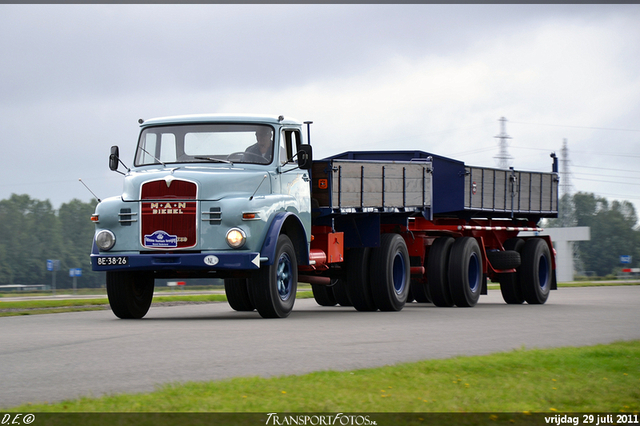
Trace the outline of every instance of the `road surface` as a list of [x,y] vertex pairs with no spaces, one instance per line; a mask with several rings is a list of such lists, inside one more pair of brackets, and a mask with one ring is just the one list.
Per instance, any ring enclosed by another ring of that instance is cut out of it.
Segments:
[[546,305],[505,305],[499,291],[492,290],[473,308],[439,308],[429,304],[409,304],[400,312],[358,312],[351,308],[318,306],[313,299],[298,300],[290,317],[285,319],[263,319],[256,313],[233,312],[226,303],[201,304],[151,308],[143,320],[119,320],[109,310],[0,318],[0,406],[5,408],[28,402],[52,402],[89,395],[98,396],[109,393],[152,391],[159,384],[170,382],[213,380],[239,376],[299,374],[319,370],[350,370],[424,359],[483,354],[520,348],[540,348],[589,345],[624,340],[640,339],[640,286],[563,288],[552,292]]

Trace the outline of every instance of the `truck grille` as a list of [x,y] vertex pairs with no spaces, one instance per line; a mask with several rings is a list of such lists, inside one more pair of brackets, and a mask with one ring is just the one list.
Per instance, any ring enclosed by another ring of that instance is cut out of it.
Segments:
[[151,249],[166,250],[191,248],[197,245],[197,223],[196,219],[197,209],[197,185],[192,182],[169,178],[161,180],[153,181],[143,184],[141,191],[141,243],[143,247]]

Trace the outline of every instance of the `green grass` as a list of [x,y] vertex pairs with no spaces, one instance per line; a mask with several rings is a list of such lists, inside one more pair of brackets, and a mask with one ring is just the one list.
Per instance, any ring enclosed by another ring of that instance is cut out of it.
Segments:
[[640,409],[640,340],[580,348],[563,348],[546,350],[524,349],[484,356],[454,358],[442,360],[429,360],[386,367],[342,372],[324,371],[302,375],[270,378],[248,377],[209,382],[176,383],[159,386],[155,392],[142,394],[118,394],[97,398],[88,397],[51,404],[29,404],[4,410],[18,412],[321,412],[583,412],[637,413]]
[[[108,299],[106,298],[84,299],[54,300],[0,301],[0,317],[68,312],[109,309],[108,304]],[[207,294],[205,295],[155,295],[152,303],[157,304],[171,302],[200,302],[204,303],[219,302],[226,302],[226,296],[223,294]],[[296,298],[307,298],[312,297],[312,292],[301,291],[297,294]]]

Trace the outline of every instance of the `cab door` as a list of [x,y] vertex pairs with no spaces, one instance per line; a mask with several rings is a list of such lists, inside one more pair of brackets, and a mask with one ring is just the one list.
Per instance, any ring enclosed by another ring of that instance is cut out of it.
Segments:
[[299,128],[282,128],[280,136],[278,167],[280,178],[280,192],[284,197],[286,201],[286,210],[296,213],[304,224],[307,235],[311,235],[311,209],[310,186],[310,178],[309,171],[298,168],[297,157],[298,149],[302,143],[302,136]]

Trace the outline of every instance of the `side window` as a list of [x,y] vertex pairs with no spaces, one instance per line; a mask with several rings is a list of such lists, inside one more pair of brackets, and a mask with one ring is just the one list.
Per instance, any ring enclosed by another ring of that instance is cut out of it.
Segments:
[[[281,155],[280,153],[281,164],[285,164],[287,160],[291,159],[297,152],[299,146],[301,142],[300,134],[298,130],[283,130],[283,136],[281,139]],[[292,162],[297,163],[295,157]]]

